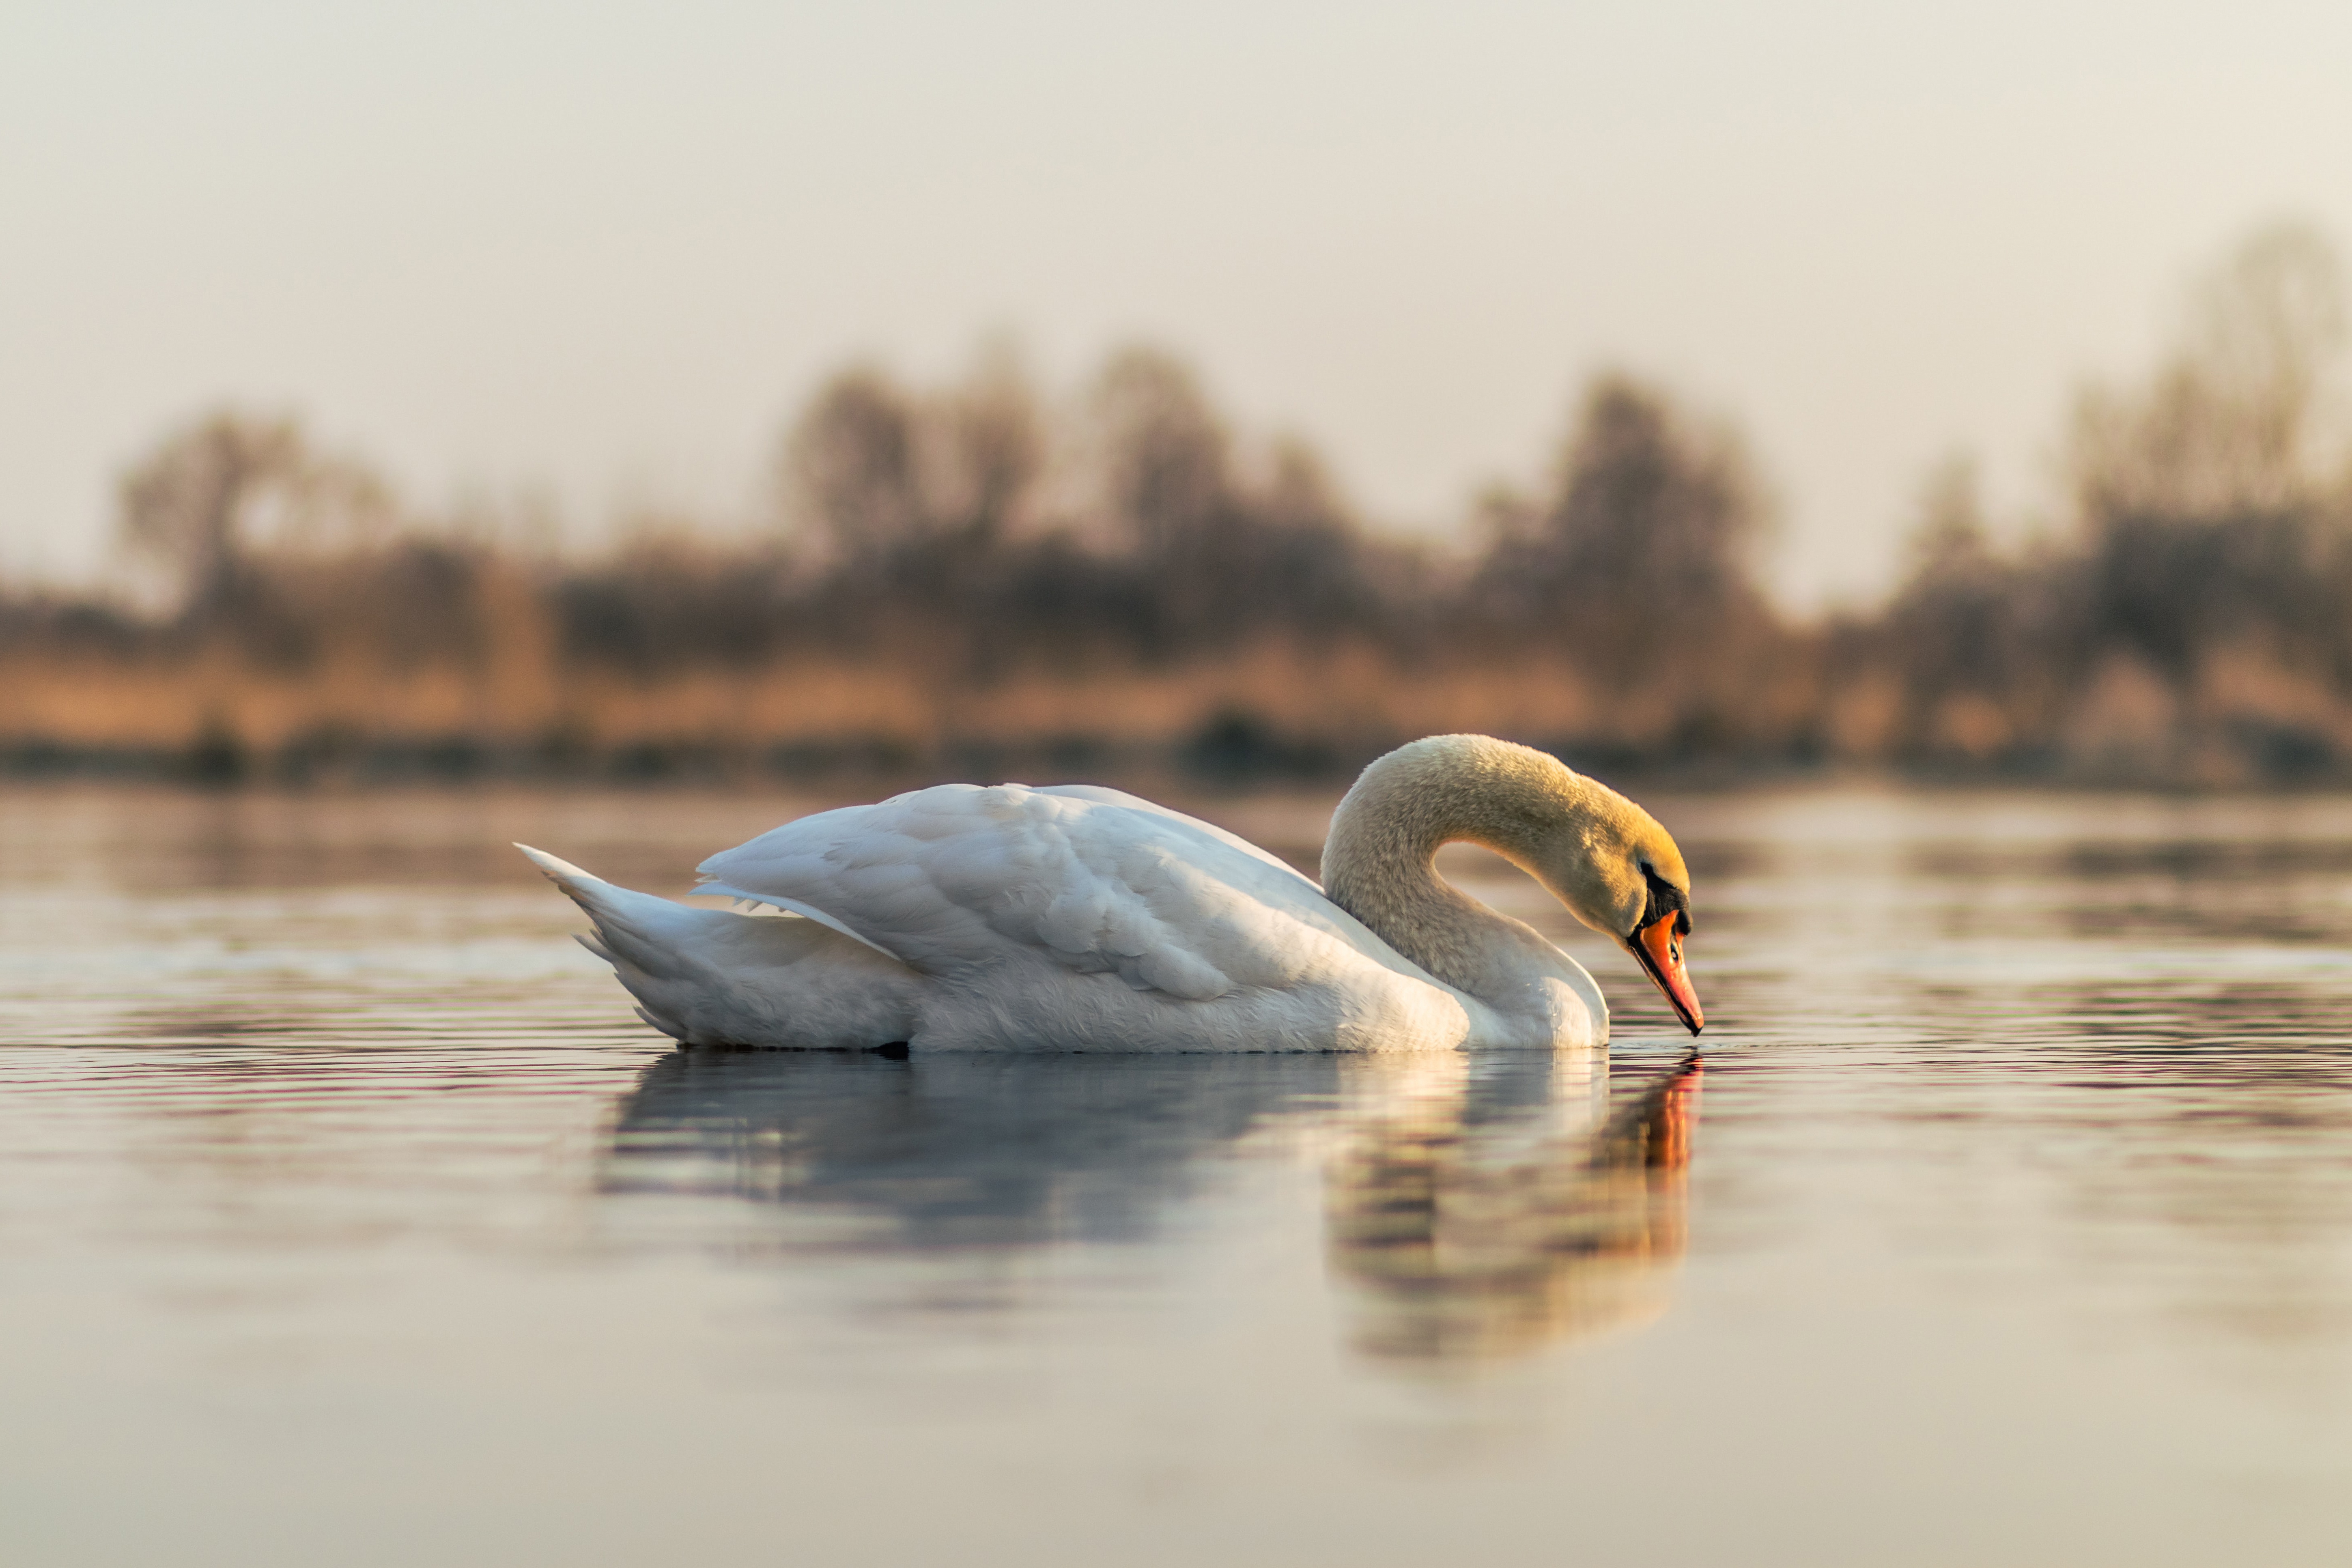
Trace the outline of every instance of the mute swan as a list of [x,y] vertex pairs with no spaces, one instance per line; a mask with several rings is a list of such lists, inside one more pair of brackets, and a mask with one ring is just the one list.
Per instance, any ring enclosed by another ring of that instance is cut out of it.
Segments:
[[1704,1020],[1683,963],[1690,881],[1678,848],[1652,816],[1614,791],[1529,748],[1480,736],[1447,735],[1413,742],[1370,764],[1337,808],[1323,857],[1324,888],[1240,837],[1148,801],[1099,786],[942,785],[798,819],[703,862],[698,892],[773,906],[785,919],[692,908],[614,886],[528,846],[517,846],[588,913],[597,934],[579,940],[612,964],[648,1024],[687,1044],[921,1049],[1351,1050],[1597,1045],[1607,1038],[1607,1005],[1587,971],[1536,931],[1453,889],[1435,874],[1434,852],[1449,841],[1483,843],[1528,872],[1584,923],[1623,943],[1696,1035]]

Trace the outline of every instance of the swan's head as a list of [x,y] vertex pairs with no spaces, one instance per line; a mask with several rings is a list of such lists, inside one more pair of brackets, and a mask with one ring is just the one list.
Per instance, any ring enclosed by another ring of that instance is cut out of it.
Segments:
[[1381,867],[1427,858],[1444,842],[1465,839],[1494,848],[1533,876],[1581,922],[1624,945],[1695,1035],[1705,1018],[1683,962],[1683,941],[1691,931],[1689,872],[1672,837],[1647,811],[1614,790],[1571,770],[1548,752],[1485,736],[1447,734],[1411,742],[1369,766],[1336,815],[1325,858],[1326,883],[1339,902],[1372,924],[1383,904]]
[[1616,940],[1655,983],[1688,1029],[1696,1036],[1704,1026],[1704,1015],[1684,963],[1683,941],[1691,931],[1689,873],[1678,847],[1662,825],[1641,806],[1604,784],[1574,773],[1547,757],[1558,774],[1548,781],[1558,812],[1524,852],[1528,868],[1580,922]]

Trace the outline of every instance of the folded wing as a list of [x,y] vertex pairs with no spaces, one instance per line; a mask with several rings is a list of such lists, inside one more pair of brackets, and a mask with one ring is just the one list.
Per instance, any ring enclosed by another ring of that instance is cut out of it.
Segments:
[[1057,787],[944,785],[800,819],[705,861],[701,891],[759,900],[817,919],[928,973],[947,976],[1011,961],[1044,961],[1177,998],[1205,1001],[1243,988],[1291,986],[1338,959],[1370,960],[1418,979],[1427,977],[1325,898],[1313,882],[1256,847],[1183,815],[1093,786]]

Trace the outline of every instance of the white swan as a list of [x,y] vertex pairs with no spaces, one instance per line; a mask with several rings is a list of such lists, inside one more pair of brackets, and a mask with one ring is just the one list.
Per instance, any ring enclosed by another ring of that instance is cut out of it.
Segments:
[[921,1049],[1351,1050],[1595,1045],[1607,1038],[1607,1005],[1587,971],[1536,931],[1453,889],[1435,874],[1434,852],[1448,841],[1483,843],[1530,873],[1582,922],[1623,942],[1696,1034],[1704,1021],[1682,962],[1690,880],[1665,829],[1632,801],[1538,751],[1479,735],[1418,740],[1370,763],[1337,808],[1323,857],[1324,888],[1234,835],[1151,803],[1099,786],[942,785],[798,819],[703,862],[700,891],[773,906],[793,919],[692,908],[607,884],[550,855],[518,846],[592,918],[597,936],[579,940],[610,963],[649,1024],[687,1044]]

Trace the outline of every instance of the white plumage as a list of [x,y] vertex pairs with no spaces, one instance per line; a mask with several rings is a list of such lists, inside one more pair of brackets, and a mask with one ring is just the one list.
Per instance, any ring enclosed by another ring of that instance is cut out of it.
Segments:
[[1421,1049],[1474,1044],[1580,1044],[1606,1037],[1606,1008],[1583,969],[1535,932],[1438,884],[1428,863],[1437,843],[1416,853],[1428,883],[1483,916],[1490,971],[1500,951],[1504,995],[1475,994],[1407,957],[1296,869],[1230,833],[1145,800],[1101,787],[948,784],[798,819],[703,862],[701,892],[771,905],[785,918],[695,909],[611,886],[536,849],[524,851],[590,914],[598,932],[590,948],[608,959],[652,1025],[688,1043],[935,1049],[1303,1050]]

